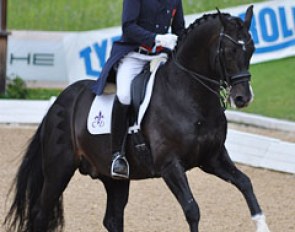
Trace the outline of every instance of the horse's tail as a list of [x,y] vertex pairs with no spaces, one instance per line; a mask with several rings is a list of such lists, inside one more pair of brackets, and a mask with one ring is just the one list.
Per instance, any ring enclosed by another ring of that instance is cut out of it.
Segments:
[[[34,215],[34,206],[39,203],[37,201],[41,193],[44,181],[44,177],[42,167],[42,128],[44,124],[44,120],[38,128],[35,134],[32,138],[27,149],[17,173],[15,178],[10,189],[9,194],[14,190],[14,196],[12,204],[5,219],[4,224],[6,227],[7,231],[33,231],[33,221],[36,215]],[[62,199],[54,207],[54,214],[50,217],[49,222],[50,228],[56,228],[58,225],[63,224],[63,220]]]

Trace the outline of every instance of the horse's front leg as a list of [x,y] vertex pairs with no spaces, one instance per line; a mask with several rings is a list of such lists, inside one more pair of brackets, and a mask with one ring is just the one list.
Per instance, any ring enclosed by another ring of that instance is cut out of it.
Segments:
[[187,177],[185,173],[183,168],[179,162],[180,161],[173,161],[162,170],[162,176],[168,186],[177,199],[181,206],[184,212],[187,221],[190,227],[190,232],[198,232],[198,225],[200,217],[199,208],[193,196],[188,184]]
[[241,192],[246,200],[246,201],[251,213],[253,221],[255,222],[257,228],[256,232],[269,232],[268,226],[267,226],[265,218],[259,205],[256,197],[254,193],[252,184],[249,178],[242,172],[236,167],[230,158],[225,147],[224,146],[219,155],[215,156],[211,159],[206,161],[201,167],[204,171],[215,175],[226,181],[231,183],[237,187]]
[[126,205],[128,201],[129,193],[129,189],[130,181],[128,180],[123,180],[105,179],[107,180],[102,180],[104,184],[107,194],[107,206],[105,215],[104,220],[104,225],[107,229],[110,232],[123,232],[124,230],[124,210]]

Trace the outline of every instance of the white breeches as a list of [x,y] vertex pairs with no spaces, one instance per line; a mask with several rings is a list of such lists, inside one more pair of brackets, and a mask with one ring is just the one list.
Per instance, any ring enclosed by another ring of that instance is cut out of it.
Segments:
[[122,104],[129,105],[131,104],[131,83],[136,76],[141,72],[145,64],[150,61],[156,58],[161,55],[152,55],[154,56],[148,55],[140,54],[136,52],[131,52],[121,59],[118,66],[116,80],[117,78],[117,96],[119,100]]

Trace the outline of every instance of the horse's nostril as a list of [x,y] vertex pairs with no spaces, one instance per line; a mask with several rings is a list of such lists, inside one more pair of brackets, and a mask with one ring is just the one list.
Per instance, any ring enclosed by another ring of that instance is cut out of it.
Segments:
[[238,102],[244,102],[244,100],[243,96],[238,96],[234,99]]
[[246,101],[244,97],[242,96],[236,96],[235,99],[235,105],[239,108],[244,107],[246,105]]

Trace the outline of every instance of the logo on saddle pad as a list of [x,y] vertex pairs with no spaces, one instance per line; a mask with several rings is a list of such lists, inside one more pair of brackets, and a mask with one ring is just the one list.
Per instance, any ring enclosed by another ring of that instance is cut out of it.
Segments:
[[100,96],[95,97],[90,110],[87,121],[87,125],[88,131],[92,134],[105,134],[110,133],[111,121],[111,113],[114,99],[114,95],[104,95]]
[[[111,133],[111,121],[113,104],[115,96],[114,94],[103,94],[103,95],[95,97],[92,103],[88,116],[87,123],[87,128],[90,134],[107,134]],[[159,67],[164,61],[162,56],[161,59],[156,59],[151,62],[151,75],[146,85],[146,93],[138,111],[137,118],[134,125],[129,128],[129,131],[136,131],[140,129],[141,122],[143,118],[149,104],[151,98],[155,77],[156,72]]]

